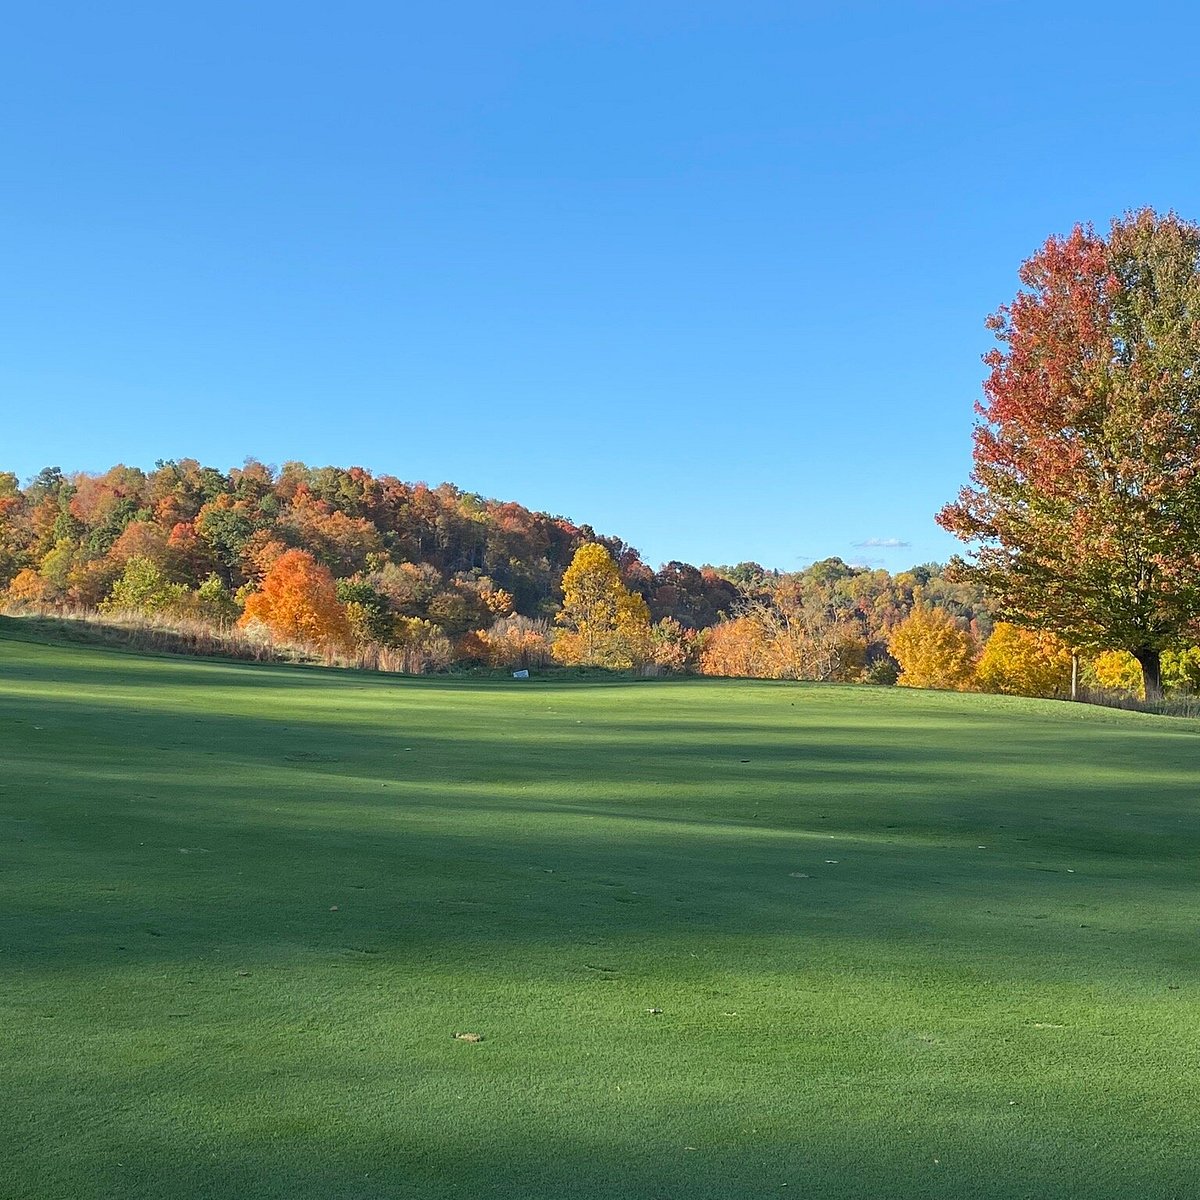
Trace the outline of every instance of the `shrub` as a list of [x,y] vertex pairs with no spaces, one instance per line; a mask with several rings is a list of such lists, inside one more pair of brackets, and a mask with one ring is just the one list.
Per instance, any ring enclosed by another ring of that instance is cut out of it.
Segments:
[[151,559],[143,556],[136,556],[129,559],[121,576],[112,586],[108,596],[98,605],[101,612],[109,613],[123,611],[148,615],[163,613],[184,613],[189,608],[190,592],[185,585],[172,582],[160,566]]

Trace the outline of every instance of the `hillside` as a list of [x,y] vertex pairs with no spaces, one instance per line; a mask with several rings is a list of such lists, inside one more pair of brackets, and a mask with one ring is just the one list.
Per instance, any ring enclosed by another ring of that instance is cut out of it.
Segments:
[[443,484],[434,488],[353,467],[311,467],[292,461],[277,469],[253,460],[227,472],[184,458],[158,464],[150,472],[120,464],[99,475],[45,468],[22,488],[16,475],[0,470],[0,609],[47,611],[122,611],[160,619],[183,617],[222,627],[244,615],[247,601],[288,551],[303,551],[329,578],[357,646],[403,648],[422,661],[417,670],[440,669],[452,661],[527,667],[531,640],[541,658],[549,658],[551,621],[561,610],[563,575],[581,546],[602,545],[617,565],[623,584],[645,600],[648,616],[677,648],[654,660],[672,669],[696,668],[697,647],[691,635],[720,623],[751,597],[768,598],[784,587],[808,609],[805,625],[835,626],[862,646],[849,676],[886,657],[887,635],[912,609],[919,595],[985,635],[991,624],[979,589],[950,582],[935,563],[895,574],[826,558],[788,576],[748,561],[727,568],[670,561],[653,570],[628,543],[565,518]]
[[18,641],[0,631],[2,1069],[9,1098],[0,1173],[10,1200],[422,1197],[756,1198],[768,1195],[975,1197],[1174,1198],[1192,1194],[1200,1005],[1196,723],[1047,702],[878,688],[703,680],[578,684],[404,680],[350,672],[224,664]]

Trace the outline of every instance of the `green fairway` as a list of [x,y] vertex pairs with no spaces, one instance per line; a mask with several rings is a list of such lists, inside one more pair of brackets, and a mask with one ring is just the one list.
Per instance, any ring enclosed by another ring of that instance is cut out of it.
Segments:
[[0,1057],[4,1102],[0,1189],[3,1200],[590,1198],[911,1197],[1162,1198],[1200,1195],[1200,833],[1200,724],[1058,703],[874,688],[708,680],[597,683],[413,680],[311,669],[232,665],[18,641],[20,623],[0,620]]

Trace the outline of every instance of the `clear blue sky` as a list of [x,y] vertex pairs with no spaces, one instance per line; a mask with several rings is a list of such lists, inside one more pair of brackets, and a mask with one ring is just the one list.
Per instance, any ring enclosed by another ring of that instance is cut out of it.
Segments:
[[638,546],[649,560],[757,561],[787,569],[829,554],[901,567],[953,551],[931,516],[965,479],[987,313],[1014,293],[1018,265],[1049,233],[1146,203],[1200,219],[1199,10],[1194,4],[657,2],[429,4],[359,3],[54,4],[9,6],[0,51],[0,467],[27,477],[46,463],[81,470],[188,455],[227,469],[247,457],[353,465],[467,488],[585,520]]

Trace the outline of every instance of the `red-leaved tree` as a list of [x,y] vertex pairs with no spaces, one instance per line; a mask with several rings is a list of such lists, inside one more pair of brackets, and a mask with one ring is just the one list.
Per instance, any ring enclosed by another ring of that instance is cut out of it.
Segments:
[[943,526],[974,545],[973,562],[958,567],[983,585],[994,599],[996,615],[1015,624],[1055,631],[1077,647],[1129,650],[1144,670],[1147,697],[1161,696],[1160,652],[1183,641],[1200,615],[1200,226],[1145,210],[1114,221],[1107,238],[1081,226],[1064,239],[1052,237],[1021,269],[1022,292],[989,321],[1001,345],[984,359],[990,370],[975,432],[972,483],[937,516]]

